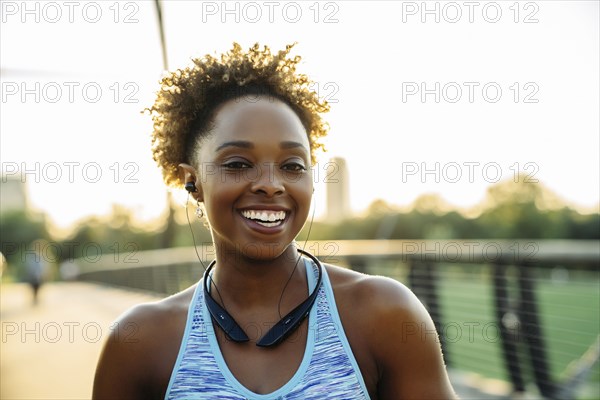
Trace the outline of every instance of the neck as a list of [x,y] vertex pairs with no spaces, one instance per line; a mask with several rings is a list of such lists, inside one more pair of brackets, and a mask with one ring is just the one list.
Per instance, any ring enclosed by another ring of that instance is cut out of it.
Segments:
[[[285,286],[282,302],[283,309],[287,303],[294,304],[298,302],[298,298],[303,299],[307,293],[307,287],[305,265],[295,244],[290,244],[281,255],[271,259],[253,259],[239,252],[217,252],[216,263],[212,273],[213,283],[212,297],[221,304],[225,302],[228,309],[235,308],[239,309],[260,308],[266,308],[271,309],[278,304]],[[214,291],[215,285],[219,289]]]

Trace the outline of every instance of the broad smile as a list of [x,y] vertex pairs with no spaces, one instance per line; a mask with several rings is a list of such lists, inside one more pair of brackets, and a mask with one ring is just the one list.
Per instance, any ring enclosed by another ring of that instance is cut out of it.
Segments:
[[241,212],[243,217],[247,219],[252,220],[263,226],[270,227],[277,226],[282,223],[286,216],[286,211],[258,210],[244,210]]
[[241,217],[246,221],[248,226],[252,229],[264,233],[275,233],[280,232],[287,219],[290,214],[290,211],[281,209],[277,210],[273,210],[258,208],[247,208],[249,209],[240,210]]

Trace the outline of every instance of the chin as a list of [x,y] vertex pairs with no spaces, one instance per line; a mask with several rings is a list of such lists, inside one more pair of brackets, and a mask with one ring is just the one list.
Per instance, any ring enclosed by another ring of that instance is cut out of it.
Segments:
[[241,255],[251,259],[263,261],[272,260],[281,256],[288,247],[292,242],[291,239],[290,241],[285,243],[281,242],[254,242],[246,243],[240,250]]

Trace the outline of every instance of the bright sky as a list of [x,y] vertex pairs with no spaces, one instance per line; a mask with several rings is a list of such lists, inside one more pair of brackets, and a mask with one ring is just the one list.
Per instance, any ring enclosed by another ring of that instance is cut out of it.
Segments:
[[[404,206],[423,193],[435,192],[457,207],[468,207],[482,200],[487,187],[501,177],[508,178],[518,171],[532,175],[573,205],[585,210],[597,210],[600,190],[599,128],[599,5],[598,1],[472,2],[363,2],[227,2],[163,1],[169,68],[184,67],[191,57],[228,50],[234,40],[247,47],[258,41],[278,50],[288,43],[299,42],[293,53],[303,56],[301,69],[315,81],[320,94],[331,102],[332,110],[327,118],[332,128],[326,144],[330,151],[322,157],[316,195],[316,214],[321,216],[325,208],[323,179],[328,156],[345,156],[349,168],[351,207],[359,212],[377,197]],[[44,2],[2,1],[0,38],[2,79],[0,122],[0,155],[3,172],[25,179],[32,206],[47,212],[58,225],[65,226],[87,215],[108,213],[113,202],[134,208],[138,218],[154,218],[165,208],[165,189],[149,151],[150,120],[138,111],[151,104],[162,68],[156,13],[152,1]]]

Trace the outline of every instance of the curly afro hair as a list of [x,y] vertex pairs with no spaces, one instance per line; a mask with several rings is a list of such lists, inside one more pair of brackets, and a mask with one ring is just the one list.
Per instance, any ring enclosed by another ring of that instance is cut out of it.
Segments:
[[307,132],[310,145],[312,162],[315,163],[315,151],[324,146],[318,141],[327,134],[329,128],[327,123],[322,120],[321,114],[329,111],[329,106],[326,101],[320,100],[317,93],[309,89],[312,83],[307,76],[296,72],[296,67],[300,60],[301,56],[289,57],[290,51],[294,45],[287,45],[285,49],[273,55],[267,45],[261,50],[258,42],[245,53],[239,44],[234,43],[232,49],[218,58],[208,55],[201,58],[192,59],[193,66],[167,73],[160,82],[161,86],[153,106],[145,109],[153,119],[152,146],[153,158],[161,169],[165,183],[170,186],[181,187],[185,184],[178,172],[178,165],[183,162],[194,165],[193,158],[203,137],[210,133],[214,112],[218,106],[229,100],[249,95],[266,95],[274,97],[286,103],[298,116]]

